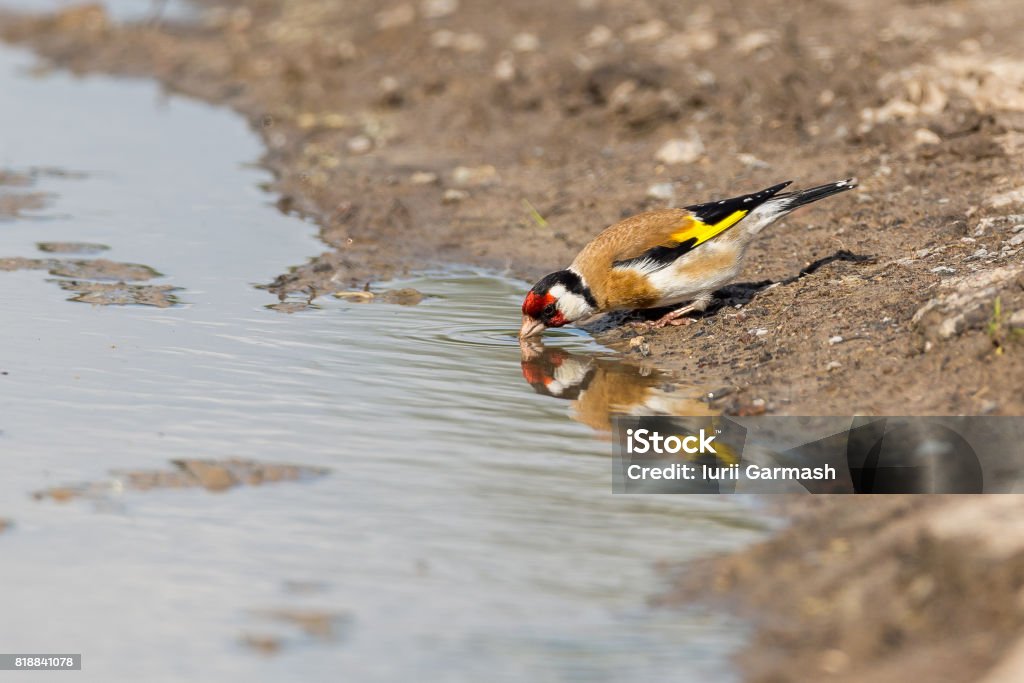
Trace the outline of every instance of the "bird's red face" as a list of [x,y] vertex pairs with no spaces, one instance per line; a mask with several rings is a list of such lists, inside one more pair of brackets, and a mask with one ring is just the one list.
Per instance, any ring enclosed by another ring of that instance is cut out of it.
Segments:
[[556,297],[550,291],[540,292],[531,291],[527,295],[522,306],[523,317],[519,338],[523,340],[539,335],[548,327],[560,327],[565,325],[569,322],[558,308]]
[[576,322],[592,314],[595,310],[596,304],[579,275],[567,270],[550,274],[538,282],[526,296],[522,306],[523,324],[519,335],[522,340],[541,334],[547,327],[559,327]]
[[547,327],[561,327],[568,323],[563,314],[558,308],[556,297],[549,291],[538,293],[532,291],[527,294],[522,306],[523,315],[543,323]]

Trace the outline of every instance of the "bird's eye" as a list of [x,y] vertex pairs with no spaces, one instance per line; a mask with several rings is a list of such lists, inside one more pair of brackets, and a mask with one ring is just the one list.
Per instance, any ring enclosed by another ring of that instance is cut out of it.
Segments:
[[554,316],[557,310],[556,304],[552,303],[545,306],[542,313],[545,318],[549,318]]

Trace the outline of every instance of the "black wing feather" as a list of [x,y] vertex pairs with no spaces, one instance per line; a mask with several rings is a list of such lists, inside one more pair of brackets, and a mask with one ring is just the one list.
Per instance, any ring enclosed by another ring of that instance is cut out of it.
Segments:
[[733,198],[684,207],[702,221],[708,224],[714,224],[741,210],[751,211],[790,185],[793,181],[787,181],[754,193],[740,196]]
[[[694,205],[685,207],[699,220],[709,225],[713,225],[727,218],[737,211],[751,211],[791,184],[791,180],[754,193],[723,200]],[[655,247],[636,257],[614,262],[612,267],[637,267],[642,264],[650,270],[659,270],[673,263],[679,258],[698,246],[698,240],[693,237],[673,246],[661,246]]]

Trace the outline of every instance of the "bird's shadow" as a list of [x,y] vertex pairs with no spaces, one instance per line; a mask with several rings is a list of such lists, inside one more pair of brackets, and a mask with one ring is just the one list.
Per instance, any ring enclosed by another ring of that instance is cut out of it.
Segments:
[[[747,305],[761,292],[773,286],[792,284],[827,265],[839,261],[862,263],[875,261],[875,257],[856,253],[843,249],[807,265],[794,275],[779,281],[767,280],[731,284],[715,292],[713,301],[703,313],[690,315],[691,319],[698,320],[714,316],[720,309]],[[656,320],[679,306],[613,312],[585,325],[585,329],[592,334],[602,333],[621,326],[628,322]]]

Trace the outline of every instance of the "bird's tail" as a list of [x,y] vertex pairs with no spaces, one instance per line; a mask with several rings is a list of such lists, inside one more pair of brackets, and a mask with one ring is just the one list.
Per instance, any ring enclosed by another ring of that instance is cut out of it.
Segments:
[[858,184],[857,178],[849,178],[844,180],[823,185],[804,190],[778,194],[769,202],[778,202],[780,208],[784,207],[787,212],[797,208],[817,201],[835,194],[856,188]]
[[755,234],[785,215],[800,207],[841,192],[853,189],[858,185],[856,177],[803,190],[776,194],[752,211],[749,219],[743,223],[748,233]]

